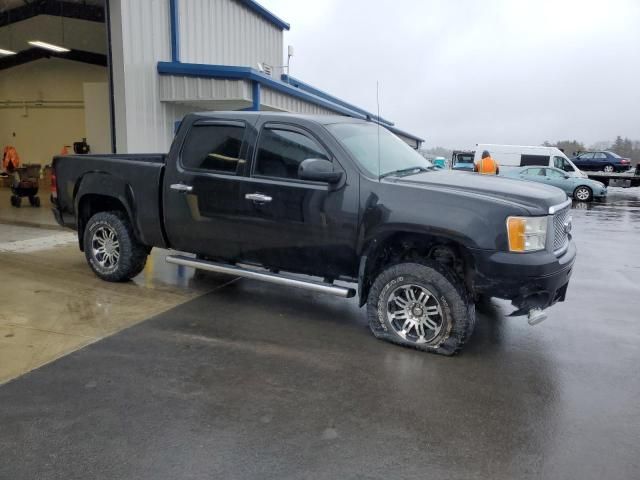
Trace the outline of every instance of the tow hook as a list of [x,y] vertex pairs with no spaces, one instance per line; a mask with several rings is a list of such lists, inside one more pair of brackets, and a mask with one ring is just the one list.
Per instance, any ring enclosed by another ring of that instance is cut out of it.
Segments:
[[531,308],[528,313],[528,321],[529,325],[533,326],[538,324],[542,322],[547,319],[547,315],[542,309],[538,308]]

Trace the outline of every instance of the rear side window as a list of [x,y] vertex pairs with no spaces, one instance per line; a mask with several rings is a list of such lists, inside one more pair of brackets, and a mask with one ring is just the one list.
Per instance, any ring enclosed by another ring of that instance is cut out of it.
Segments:
[[542,155],[536,155],[522,154],[521,159],[520,166],[525,166],[536,165],[545,166],[549,164],[550,157]]
[[606,154],[605,154],[601,152],[597,152],[599,153],[595,153],[594,156],[595,159],[605,159],[607,158]]
[[545,175],[544,170],[546,169],[540,168],[531,168],[526,170],[525,174],[529,176],[543,176]]
[[313,139],[306,135],[295,131],[272,128],[264,128],[260,134],[257,151],[256,163],[254,171],[256,175],[280,178],[298,179],[298,167],[303,160],[313,158],[330,159],[324,148]]
[[584,153],[586,154],[582,154],[578,157],[581,159],[593,159],[594,154],[592,153]]
[[244,168],[245,160],[240,158],[240,154],[245,128],[238,125],[203,124],[194,126],[189,133],[182,152],[182,163],[185,168],[211,171],[232,174],[241,174]]

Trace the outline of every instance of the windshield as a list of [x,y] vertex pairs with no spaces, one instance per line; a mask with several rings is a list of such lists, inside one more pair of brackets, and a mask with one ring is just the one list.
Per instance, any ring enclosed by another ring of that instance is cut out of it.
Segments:
[[400,170],[408,170],[414,168],[420,168],[425,169],[433,167],[432,163],[424,158],[403,141],[385,128],[372,123],[337,123],[326,126],[338,140],[364,169],[372,175],[378,177]]
[[458,155],[455,162],[457,164],[469,164],[473,163],[474,157],[475,156],[468,154],[464,154],[466,155]]

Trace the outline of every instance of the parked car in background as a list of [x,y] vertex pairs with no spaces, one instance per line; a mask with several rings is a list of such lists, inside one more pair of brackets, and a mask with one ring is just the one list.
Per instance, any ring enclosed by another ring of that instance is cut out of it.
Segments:
[[607,151],[599,151],[595,152],[583,152],[572,158],[573,163],[583,170],[602,171],[609,173],[627,171],[631,166],[631,162],[629,158],[624,158],[613,152]]
[[453,151],[452,156],[451,165],[452,170],[474,171],[474,151]]
[[497,161],[501,171],[516,168],[530,166],[553,167],[557,168],[572,176],[586,178],[588,176],[575,165],[571,161],[562,151],[555,147],[488,144],[478,144],[475,152],[474,161],[479,162],[482,152],[486,150]]
[[595,198],[602,199],[607,196],[607,187],[601,182],[585,178],[572,176],[561,170],[556,168],[546,167],[523,167],[525,168],[507,170],[502,176],[528,181],[538,182],[557,187],[561,189],[570,196],[579,201],[590,201]]
[[447,168],[447,160],[443,157],[437,157],[433,158],[432,162],[434,166],[435,167],[439,169],[443,169]]

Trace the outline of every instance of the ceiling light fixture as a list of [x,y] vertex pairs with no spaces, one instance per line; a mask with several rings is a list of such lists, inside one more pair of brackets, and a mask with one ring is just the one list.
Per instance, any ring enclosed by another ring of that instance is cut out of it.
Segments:
[[5,49],[0,48],[0,55],[15,55],[16,53],[17,52]]
[[58,53],[69,52],[70,52],[70,49],[69,49],[56,45],[41,41],[29,41],[28,43],[31,45],[42,48],[50,50]]

